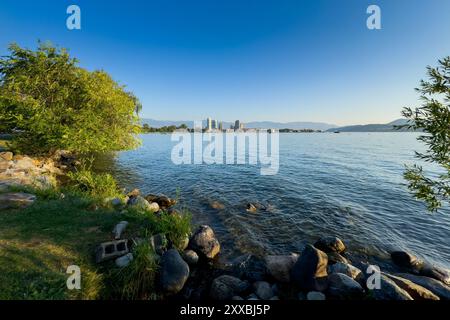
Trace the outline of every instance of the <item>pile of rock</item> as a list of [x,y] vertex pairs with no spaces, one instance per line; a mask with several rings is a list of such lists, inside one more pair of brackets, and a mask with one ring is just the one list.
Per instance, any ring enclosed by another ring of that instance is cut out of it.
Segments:
[[23,208],[33,203],[36,199],[35,195],[21,192],[11,192],[11,190],[25,186],[42,189],[53,188],[56,183],[56,176],[62,174],[62,170],[58,167],[58,163],[51,159],[37,159],[26,156],[15,155],[11,152],[0,152],[0,210],[4,209]]
[[[405,271],[417,273],[408,273],[388,274],[372,266],[363,270],[351,264],[345,256],[346,246],[338,237],[324,237],[312,245],[306,245],[301,254],[279,255],[266,256],[263,261],[266,273],[257,272],[258,277],[247,277],[251,272],[246,271],[247,276],[234,272],[216,277],[213,281],[210,288],[210,298],[217,300],[277,300],[281,299],[324,300],[329,299],[336,300],[365,299],[388,300],[429,300],[450,299],[449,271],[426,263],[404,252],[397,252],[392,255],[394,262],[401,264]],[[373,277],[374,271],[378,271],[379,278]],[[242,270],[242,265],[239,261],[238,265]]]

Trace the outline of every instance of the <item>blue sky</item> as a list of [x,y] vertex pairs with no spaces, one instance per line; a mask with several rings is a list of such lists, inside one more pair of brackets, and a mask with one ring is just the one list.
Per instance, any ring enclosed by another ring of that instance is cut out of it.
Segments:
[[[144,105],[143,117],[165,120],[198,120],[209,116],[222,120],[318,121],[341,125],[361,123],[387,122],[399,118],[402,107],[418,105],[417,96],[413,89],[425,74],[425,67],[450,54],[450,0],[393,0],[387,1],[367,0],[291,0],[266,1],[262,0],[167,0],[129,1],[83,0],[34,1],[0,0],[0,55],[6,54],[8,44],[14,42],[30,48],[35,47],[37,40],[49,40],[58,45],[70,49],[70,53],[80,60],[80,65],[91,70],[103,69],[137,95]],[[366,25],[366,9],[371,4],[380,5],[382,12],[382,30],[367,30]],[[66,9],[72,3],[81,7],[82,29],[70,31],[66,28]]]

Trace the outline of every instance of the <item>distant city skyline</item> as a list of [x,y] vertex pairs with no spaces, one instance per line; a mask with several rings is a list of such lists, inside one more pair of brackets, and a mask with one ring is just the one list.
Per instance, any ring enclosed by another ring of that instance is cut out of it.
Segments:
[[[37,40],[48,41],[69,49],[70,54],[79,60],[81,66],[90,70],[103,69],[140,99],[143,105],[142,118],[175,120],[182,119],[202,119],[205,114],[231,122],[239,118],[242,122],[259,121],[291,122],[295,121],[324,122],[338,126],[358,124],[387,123],[401,117],[402,107],[419,105],[420,101],[414,89],[426,75],[426,65],[436,65],[438,59],[450,54],[450,9],[449,0],[344,1],[320,0],[240,1],[236,0],[218,1],[199,0],[194,2],[153,0],[149,1],[129,0],[125,6],[120,2],[77,0],[76,4],[81,8],[81,30],[68,30],[65,23],[67,6],[72,3],[62,1],[2,0],[0,7],[0,30],[8,30],[0,33],[0,55],[7,55],[7,45],[13,42],[29,48],[36,48]],[[382,30],[368,30],[366,26],[367,8],[371,3],[381,7]]]

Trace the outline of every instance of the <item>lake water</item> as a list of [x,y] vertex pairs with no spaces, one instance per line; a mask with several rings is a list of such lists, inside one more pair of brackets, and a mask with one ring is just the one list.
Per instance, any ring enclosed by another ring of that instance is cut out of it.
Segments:
[[[280,134],[280,166],[278,174],[273,176],[260,176],[260,167],[247,165],[174,165],[171,160],[171,151],[175,143],[170,140],[170,135],[150,134],[142,136],[143,144],[139,149],[120,153],[113,162],[104,162],[103,167],[114,174],[125,188],[139,188],[145,193],[162,193],[175,197],[179,188],[180,202],[191,210],[196,224],[208,224],[213,227],[223,247],[223,257],[231,258],[244,253],[263,255],[269,253],[286,253],[300,250],[305,243],[314,242],[322,235],[336,235],[342,238],[353,255],[370,262],[380,262],[387,260],[389,249],[402,248],[430,261],[450,268],[450,210],[446,208],[435,214],[429,214],[424,204],[414,199],[408,191],[402,175],[405,164],[414,163],[414,150],[422,150],[421,145],[416,141],[417,133],[317,133],[311,134]],[[255,213],[246,212],[245,206],[247,202],[257,202],[269,205],[268,210]],[[210,205],[215,202],[222,203],[225,209],[215,209]]]

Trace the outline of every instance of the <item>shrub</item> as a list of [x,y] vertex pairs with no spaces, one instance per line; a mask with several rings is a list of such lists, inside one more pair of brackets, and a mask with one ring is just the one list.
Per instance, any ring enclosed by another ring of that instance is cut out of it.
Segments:
[[83,168],[82,169],[67,173],[67,177],[69,178],[70,187],[74,190],[86,194],[92,197],[97,199],[101,199],[120,196],[120,192],[115,179],[111,175],[107,173],[95,173],[89,170]]
[[115,151],[134,148],[139,144],[136,136],[139,132],[137,112],[142,108],[138,99],[115,81],[104,71],[88,71],[79,67],[77,60],[71,57],[65,49],[59,49],[49,45],[40,44],[36,51],[25,49],[14,44],[9,47],[10,56],[0,57],[0,132],[16,129],[21,133],[15,136],[10,146],[17,152],[33,154],[46,153],[61,149],[82,153]]

